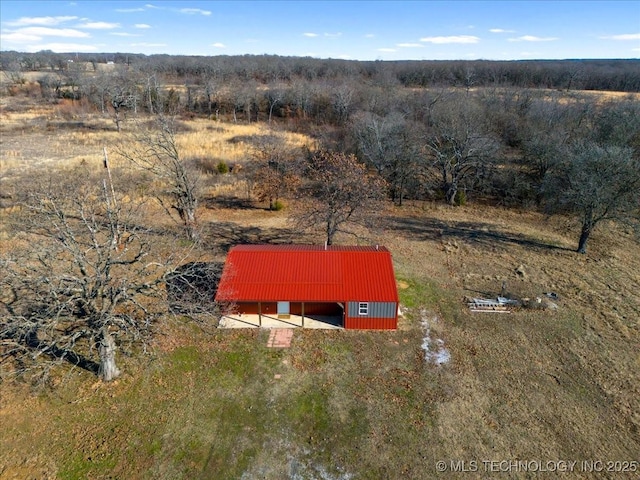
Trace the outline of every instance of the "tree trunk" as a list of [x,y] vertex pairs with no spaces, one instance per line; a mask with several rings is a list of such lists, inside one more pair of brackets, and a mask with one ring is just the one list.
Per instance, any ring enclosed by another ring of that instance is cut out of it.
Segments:
[[114,107],[114,121],[116,125],[117,132],[120,132],[121,130],[121,124],[120,126],[121,121],[119,113],[119,109]]
[[121,373],[116,364],[115,357],[115,340],[109,332],[107,327],[104,327],[101,332],[101,337],[99,345],[99,352],[100,360],[99,375],[106,383],[117,378]]
[[150,113],[152,114],[154,113],[153,102],[152,97],[151,88],[152,87],[148,86],[148,108]]
[[593,212],[590,207],[584,214],[581,233],[577,250],[578,253],[585,254],[588,240],[591,233],[592,233],[594,226],[593,216]]
[[445,192],[445,197],[447,204],[451,205],[455,205],[455,199],[457,192],[457,184],[454,182],[452,182],[447,185]]
[[592,229],[591,225],[583,225],[579,242],[577,250],[578,253],[585,254],[588,240],[591,233]]
[[330,222],[327,223],[326,232],[327,237],[326,240],[326,245],[330,247],[333,243],[333,238],[336,232],[335,231]]

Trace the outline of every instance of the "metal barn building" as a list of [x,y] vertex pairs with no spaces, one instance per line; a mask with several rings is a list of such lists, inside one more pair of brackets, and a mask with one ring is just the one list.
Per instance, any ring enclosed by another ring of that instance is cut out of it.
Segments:
[[391,255],[386,247],[287,245],[240,245],[232,248],[228,254],[216,295],[216,301],[223,303],[232,303],[236,312],[242,314],[271,315],[286,319],[290,315],[301,315],[304,323],[304,316],[323,315],[340,317],[344,329],[372,329],[389,330],[397,328],[398,308],[398,295]]

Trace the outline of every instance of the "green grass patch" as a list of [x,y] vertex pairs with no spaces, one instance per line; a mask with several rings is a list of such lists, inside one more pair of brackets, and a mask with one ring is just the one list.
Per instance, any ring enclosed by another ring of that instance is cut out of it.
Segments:
[[58,472],[60,480],[79,480],[91,478],[91,472],[109,472],[113,470],[117,463],[117,459],[112,456],[97,458],[95,456],[78,453],[67,461],[66,465]]
[[401,305],[415,312],[423,308],[427,310],[436,312],[451,319],[456,319],[459,315],[461,302],[451,291],[441,288],[437,282],[428,279],[402,278],[400,280],[404,287],[399,290],[399,296]]
[[399,290],[400,303],[406,307],[415,309],[416,308],[431,304],[435,304],[438,300],[437,289],[434,283],[422,282],[412,278],[404,278],[399,280],[406,286]]
[[322,438],[326,438],[329,434],[329,427],[331,424],[331,420],[327,398],[327,392],[322,388],[314,387],[310,385],[308,390],[305,390],[292,397],[284,413],[287,416],[291,419],[293,425],[295,425],[297,430],[305,433],[308,437],[311,444],[317,446]]
[[177,348],[177,349],[172,352],[169,361],[176,372],[185,372],[192,371],[195,367],[201,363],[201,356],[195,347],[191,346]]

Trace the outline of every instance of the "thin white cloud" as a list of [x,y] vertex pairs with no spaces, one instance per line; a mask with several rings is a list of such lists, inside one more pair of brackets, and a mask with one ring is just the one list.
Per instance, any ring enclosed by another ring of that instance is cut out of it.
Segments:
[[203,10],[198,8],[182,8],[178,11],[181,13],[191,15],[200,15],[207,16],[211,15],[212,12],[207,10]]
[[375,38],[375,35],[373,34],[366,34],[365,33],[364,38]]
[[120,23],[98,22],[87,22],[76,27],[78,28],[92,29],[99,30],[106,30],[111,29],[120,28]]
[[488,30],[491,33],[515,33],[515,30],[511,30],[498,28],[493,28]]
[[61,29],[45,27],[28,27],[19,29],[14,32],[20,34],[39,37],[40,38],[48,36],[64,37],[69,38],[86,38],[91,37],[89,33],[74,29],[64,28]]
[[219,48],[226,48],[226,47],[223,43],[219,42],[218,42],[211,44],[212,47]]
[[50,50],[57,53],[80,52],[93,52],[98,50],[97,46],[92,45],[71,43],[45,43],[47,44],[29,45],[27,47],[28,51],[32,52],[36,52],[44,50]]
[[134,27],[140,29],[147,29],[151,28],[151,26],[147,24],[135,24]]
[[509,38],[508,41],[513,42],[522,42],[520,41],[529,42],[542,42],[555,41],[560,39],[556,37],[540,37],[529,35],[525,35],[519,37],[513,38]]
[[159,7],[155,5],[151,4],[145,4],[144,7],[148,9],[162,9],[162,7]]
[[342,33],[338,32],[339,33],[324,33],[325,38],[326,37],[333,38],[338,38],[342,36]]
[[391,48],[379,48],[378,50],[379,52],[383,52],[390,53],[395,52],[398,50]]
[[473,44],[478,43],[480,39],[478,37],[469,35],[461,35],[457,36],[446,36],[424,37],[419,40],[422,42],[437,44]]
[[307,32],[302,34],[304,36],[312,38],[320,36],[319,35],[315,33]]
[[42,39],[42,36],[33,35],[29,35],[24,33],[18,32],[14,32],[10,33],[4,33],[0,34],[0,40],[7,42],[18,43],[22,43],[38,41]]
[[424,47],[424,45],[417,43],[400,43],[395,45],[398,47],[403,48],[420,48]]
[[640,40],[640,33],[636,33],[634,34],[622,34],[618,35],[606,36],[598,37],[601,39],[612,40],[623,41],[636,40]]
[[115,9],[116,12],[121,13],[126,13],[143,12],[144,10],[144,8],[124,8],[120,9]]
[[58,25],[61,23],[79,19],[77,16],[49,16],[45,17],[22,17],[17,20],[13,21],[6,22],[6,26],[28,26],[32,25],[47,26],[53,26]]
[[109,32],[110,35],[124,37],[140,37],[143,35],[139,34],[135,34],[126,32]]

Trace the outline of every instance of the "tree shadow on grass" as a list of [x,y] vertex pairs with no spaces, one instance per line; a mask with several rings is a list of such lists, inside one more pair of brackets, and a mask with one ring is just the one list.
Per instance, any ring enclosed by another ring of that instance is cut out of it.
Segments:
[[214,196],[207,196],[202,201],[203,207],[210,209],[219,208],[237,210],[260,210],[265,209],[255,205],[254,201],[248,198],[244,198],[228,195],[218,195]]
[[404,217],[389,217],[384,220],[385,228],[412,238],[420,240],[432,240],[439,241],[457,240],[483,247],[494,247],[498,245],[517,245],[536,250],[563,251],[574,251],[569,248],[551,244],[520,234],[496,230],[494,225],[482,222],[446,222],[438,219],[426,217],[422,218]]
[[[98,376],[100,369],[100,364],[83,355],[66,348],[61,347],[53,343],[43,345],[43,343],[38,337],[37,331],[35,329],[22,336],[18,331],[14,337],[8,337],[17,344],[21,345],[27,351],[32,352],[28,355],[33,358],[36,358],[38,354],[42,354],[47,359],[54,363],[67,363]],[[19,354],[16,358],[17,362],[22,364]]]
[[97,376],[100,372],[100,365],[96,362],[89,359],[72,351],[64,349],[54,346],[48,350],[47,354],[53,359],[56,359],[61,361],[65,361],[71,364],[87,371]]
[[216,222],[208,225],[205,230],[205,234],[207,239],[207,243],[215,246],[226,252],[233,246],[243,244],[287,244],[304,242],[305,237],[304,233],[288,228],[262,228],[257,226],[243,225],[231,222]]

